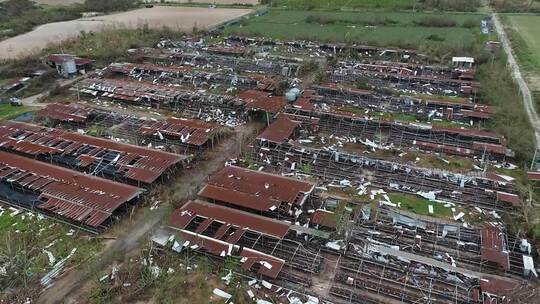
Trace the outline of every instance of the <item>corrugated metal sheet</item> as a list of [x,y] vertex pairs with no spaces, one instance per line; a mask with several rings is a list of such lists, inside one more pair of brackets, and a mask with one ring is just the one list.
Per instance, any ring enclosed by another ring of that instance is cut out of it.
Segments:
[[0,181],[18,184],[28,191],[33,191],[39,193],[39,200],[42,204],[38,205],[39,208],[91,227],[98,227],[111,216],[114,211],[123,204],[137,197],[143,190],[135,187],[114,182],[41,162],[0,151]]
[[260,139],[264,139],[273,142],[280,143],[290,138],[294,132],[296,128],[300,126],[300,122],[292,121],[294,120],[289,119],[287,115],[283,114],[279,114],[276,120],[266,128],[264,132],[260,134],[257,138]]
[[92,112],[92,109],[81,106],[76,106],[69,104],[52,103],[47,105],[46,107],[40,110],[36,113],[37,117],[46,118],[68,122],[77,122],[81,123],[86,121],[88,117]]
[[486,224],[481,231],[481,253],[482,259],[492,262],[497,264],[507,271],[510,269],[510,265],[509,254],[506,248],[505,240],[505,236],[503,232],[498,228],[492,225]]
[[[245,229],[251,230],[258,233],[272,236],[278,238],[284,238],[289,230],[289,224],[284,222],[265,217],[259,216],[238,210],[221,206],[198,200],[187,202],[183,207],[174,211],[170,218],[169,226],[179,229],[185,229],[197,216],[221,223],[223,227],[229,229],[234,227],[238,230]],[[220,239],[224,236],[226,231],[218,229],[212,237]],[[201,224],[194,228],[194,230],[198,230]],[[198,231],[199,234],[204,231]],[[208,227],[211,223],[207,223]]]
[[291,205],[302,205],[305,200],[314,188],[314,184],[307,182],[281,176],[242,168],[233,166],[227,166],[212,176],[211,176],[207,184],[199,193],[200,197],[216,200],[259,211],[268,211],[280,208],[287,211]]
[[140,131],[143,135],[159,136],[158,131],[162,136],[176,139],[190,145],[200,146],[205,144],[215,132],[217,128],[216,125],[204,122],[200,120],[186,119],[172,117],[165,120],[157,121],[147,121],[141,126]]
[[114,169],[119,176],[131,180],[146,183],[152,183],[168,169],[174,166],[186,157],[179,155],[116,142],[104,139],[34,125],[12,121],[2,121],[0,125],[0,148],[9,151],[14,151],[28,155],[45,157],[51,155],[75,157],[78,161],[75,165],[84,171],[91,165],[101,166],[105,164]]

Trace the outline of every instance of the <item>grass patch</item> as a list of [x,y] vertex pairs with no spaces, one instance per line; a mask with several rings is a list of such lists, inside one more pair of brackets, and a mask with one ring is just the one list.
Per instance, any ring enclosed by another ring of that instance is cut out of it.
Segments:
[[501,52],[494,60],[493,63],[485,63],[480,66],[477,74],[479,79],[482,84],[478,96],[480,102],[492,105],[497,109],[489,125],[490,129],[503,135],[508,139],[508,143],[510,148],[515,151],[518,164],[529,164],[534,152],[534,138],[533,131],[526,114],[517,86],[513,81],[506,67],[506,59]]
[[540,71],[540,33],[538,30],[540,27],[540,16],[534,15],[509,15],[504,17],[505,20],[513,26],[510,35],[513,49],[515,52],[521,66],[528,70],[533,70]]
[[326,0],[273,0],[273,6],[280,6],[292,9],[305,10],[337,10],[349,8],[351,9],[364,8],[375,8],[398,9],[408,9],[413,7],[415,0],[334,0],[330,1]]
[[0,104],[0,120],[6,120],[15,118],[23,114],[32,110],[32,108],[27,106],[13,106],[9,104]]
[[[284,40],[316,40],[326,42],[342,42],[421,49],[444,48],[446,53],[452,50],[462,55],[476,46],[483,40],[477,28],[469,28],[465,26],[472,23],[480,24],[480,20],[487,16],[482,14],[462,13],[447,14],[429,13],[377,12],[370,11],[348,12],[288,11],[275,9],[270,9],[266,15],[258,17],[252,17],[237,24],[228,26],[224,30],[225,35],[258,36]],[[457,26],[447,27],[440,27],[439,22],[433,22],[429,20],[443,20],[445,24],[454,24]],[[419,20],[428,20],[420,24],[418,24]]]
[[[437,217],[451,217],[452,215],[451,209],[445,207],[440,203],[430,201],[422,197],[414,195],[401,193],[389,193],[388,196],[393,204],[401,203],[401,209],[417,214],[422,215]],[[429,214],[428,205],[433,205],[434,212],[433,214]]]
[[[0,206],[0,241],[2,245],[0,249],[0,263],[7,266],[7,275],[0,277],[0,287],[5,288],[12,288],[9,293],[0,294],[0,303],[23,303],[25,298],[31,298],[41,290],[39,280],[44,274],[52,269],[48,256],[44,250],[51,252],[56,262],[65,257],[75,248],[78,248],[73,257],[66,262],[66,268],[77,265],[89,259],[102,249],[103,243],[98,239],[89,237],[84,233],[73,230],[69,227],[31,213],[25,212],[16,213],[11,209]],[[6,264],[6,260],[12,262]]]

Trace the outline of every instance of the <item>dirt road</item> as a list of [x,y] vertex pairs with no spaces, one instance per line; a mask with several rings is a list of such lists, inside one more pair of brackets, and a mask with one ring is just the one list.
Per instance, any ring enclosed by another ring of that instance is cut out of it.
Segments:
[[493,23],[508,59],[508,63],[512,73],[512,76],[518,85],[522,96],[524,106],[526,110],[528,118],[534,130],[535,136],[535,145],[537,150],[540,146],[540,119],[534,107],[531,93],[521,73],[503,26],[499,18],[495,12],[492,16]]
[[45,24],[38,27],[32,31],[0,42],[0,59],[16,58],[35,53],[46,47],[50,43],[59,42],[68,38],[76,36],[82,31],[91,32],[101,31],[109,28],[136,28],[145,24],[152,28],[161,28],[165,26],[175,30],[184,31],[191,31],[195,25],[198,28],[207,28],[244,15],[250,13],[251,9],[228,9],[214,8],[157,6],[152,8],[146,8],[92,18],[83,18],[75,20]]
[[[54,286],[44,292],[38,299],[38,303],[52,304],[65,303],[78,303],[76,296],[82,286],[88,281],[92,279],[95,272],[105,268],[110,264],[115,256],[124,256],[139,246],[141,241],[167,217],[172,207],[163,204],[155,211],[144,210],[132,219],[125,218],[117,226],[121,231],[115,234],[116,239],[86,265],[71,271],[56,281]],[[173,192],[175,202],[184,201],[196,193],[198,189],[204,182],[209,174],[221,168],[226,160],[238,156],[243,146],[248,143],[248,138],[252,138],[257,127],[254,123],[237,128],[232,136],[223,142],[213,151],[207,154],[208,158],[205,162],[196,163],[191,169],[183,170],[177,178],[167,182]]]

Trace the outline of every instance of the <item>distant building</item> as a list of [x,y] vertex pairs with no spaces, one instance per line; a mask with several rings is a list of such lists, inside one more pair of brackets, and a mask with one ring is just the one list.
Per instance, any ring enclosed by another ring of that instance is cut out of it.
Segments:
[[79,73],[84,74],[92,66],[93,60],[76,57],[74,55],[66,54],[51,54],[45,58],[45,63],[53,68],[57,69],[58,74],[66,78],[72,75]]

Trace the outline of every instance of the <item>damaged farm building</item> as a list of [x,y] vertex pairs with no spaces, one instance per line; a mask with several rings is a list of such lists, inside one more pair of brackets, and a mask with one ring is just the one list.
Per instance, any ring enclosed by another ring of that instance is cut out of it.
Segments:
[[[487,129],[499,109],[479,102],[480,87],[474,58],[455,57],[445,65],[415,50],[307,41],[275,41],[262,38],[230,37],[186,37],[180,40],[163,39],[154,47],[129,49],[127,62],[107,62],[103,68],[85,76],[70,88],[71,103],[49,103],[33,115],[31,123],[7,120],[0,123],[0,198],[14,205],[42,213],[94,233],[102,232],[148,192],[150,200],[160,199],[162,189],[168,205],[176,208],[160,228],[151,232],[151,241],[159,247],[154,254],[170,251],[179,264],[188,262],[193,252],[204,256],[230,274],[246,280],[249,298],[259,304],[270,303],[251,294],[255,291],[279,299],[274,302],[296,304],[334,303],[338,304],[421,303],[501,304],[526,303],[533,297],[532,287],[538,276],[532,242],[506,222],[526,204],[517,180],[508,172],[517,168],[511,139]],[[529,171],[529,180],[540,180],[539,171]],[[186,192],[177,196],[177,187]]]
[[129,145],[89,136],[68,132],[58,129],[51,129],[25,123],[10,121],[1,121],[0,126],[0,149],[7,152],[14,153],[74,169],[90,174],[143,186],[151,184],[162,176],[166,176],[173,172],[186,158],[180,155]]
[[[293,291],[302,291],[310,303],[515,303],[528,299],[529,280],[537,277],[531,244],[523,235],[513,235],[499,219],[520,211],[522,200],[512,177],[492,171],[479,171],[485,162],[505,167],[515,156],[504,136],[481,128],[494,115],[496,108],[473,102],[480,85],[475,79],[474,59],[466,57],[467,66],[447,66],[422,63],[426,56],[414,51],[339,44],[308,42],[278,42],[254,38],[227,37],[222,43],[208,45],[201,39],[160,42],[156,48],[130,50],[130,55],[142,64],[115,64],[108,67],[97,81],[136,79],[146,85],[165,86],[171,90],[187,87],[203,89],[235,87],[235,112],[242,115],[247,123],[256,119],[267,125],[250,144],[250,149],[243,158],[233,158],[205,182],[196,196],[174,211],[167,225],[153,235],[153,242],[176,252],[195,251],[221,263],[231,257],[238,260],[241,273],[272,287],[266,291],[293,303],[305,303],[290,296]],[[335,67],[324,69],[325,81],[303,87],[297,78],[304,54],[323,61],[325,56],[345,53],[358,51],[358,58],[337,61]],[[453,157],[474,162],[477,171],[459,172],[415,164],[423,156]],[[285,77],[294,95],[278,96],[268,87],[264,88],[250,77],[257,73],[265,77]],[[408,197],[417,197],[425,206],[425,215],[403,206]],[[416,161],[401,161],[393,155],[415,154]],[[121,99],[102,90],[92,96]],[[470,223],[471,214],[482,218],[481,223]],[[362,153],[346,144],[366,146]],[[436,209],[445,209],[448,215],[434,215]],[[383,154],[376,151],[392,151],[392,160]],[[354,85],[367,79],[365,89]],[[399,119],[400,114],[414,118],[407,121]],[[140,103],[146,95],[141,94],[135,102]],[[394,90],[393,95],[380,88]]]
[[112,216],[136,201],[144,190],[130,185],[126,185],[52,165],[39,161],[0,151],[0,195],[3,201],[6,201],[13,205],[30,210],[37,210],[75,226],[91,232],[97,232],[102,230],[113,221]]
[[138,145],[158,148],[170,152],[182,154],[201,151],[211,148],[222,140],[226,134],[219,125],[197,119],[178,118],[173,117],[154,119],[116,113],[93,107],[54,103],[48,105],[37,113],[37,117],[47,125],[58,126],[75,131],[90,130],[94,127],[106,129],[114,127],[114,136],[120,138],[129,140]]

